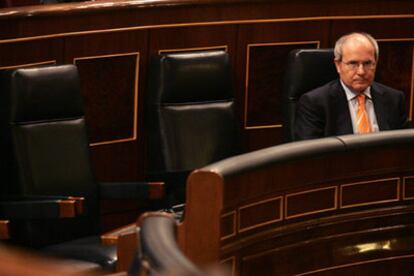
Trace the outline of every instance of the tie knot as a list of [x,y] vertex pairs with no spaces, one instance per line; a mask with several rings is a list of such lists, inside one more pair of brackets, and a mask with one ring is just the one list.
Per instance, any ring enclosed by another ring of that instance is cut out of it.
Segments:
[[358,104],[361,105],[365,105],[365,96],[366,98],[365,94],[362,93],[357,96]]

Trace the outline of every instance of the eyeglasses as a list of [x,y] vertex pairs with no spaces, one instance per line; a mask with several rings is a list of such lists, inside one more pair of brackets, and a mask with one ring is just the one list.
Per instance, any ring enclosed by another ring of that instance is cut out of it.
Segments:
[[340,61],[344,64],[351,70],[355,70],[359,69],[360,65],[362,65],[364,70],[371,70],[375,68],[376,67],[376,63],[372,61],[366,61],[362,62],[352,61],[348,62]]

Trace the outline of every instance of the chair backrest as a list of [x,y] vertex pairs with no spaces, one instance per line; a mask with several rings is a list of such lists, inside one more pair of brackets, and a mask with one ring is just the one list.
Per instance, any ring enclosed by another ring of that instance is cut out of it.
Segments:
[[285,77],[284,90],[283,94],[284,108],[283,112],[284,122],[283,126],[284,130],[284,140],[287,142],[294,140],[294,128],[296,105],[301,95],[326,83],[339,77],[338,76],[334,63],[334,56],[333,49],[296,49],[289,53],[287,69]]
[[[86,216],[79,219],[73,219],[61,222],[31,222],[26,225],[28,233],[27,240],[35,237],[36,241],[26,241],[40,245],[77,237],[96,232],[97,223],[93,223],[98,218],[97,187],[92,171],[89,158],[89,146],[87,136],[77,68],[73,65],[60,65],[16,70],[5,72],[2,77],[3,89],[0,102],[1,120],[0,126],[2,135],[0,147],[4,154],[0,190],[3,195],[20,196],[40,195],[55,196],[74,196],[85,197]],[[37,235],[32,237],[33,233],[40,234],[43,230],[44,237]]]
[[162,54],[153,58],[151,63],[146,102],[146,125],[148,141],[149,158],[148,171],[151,178],[160,178],[166,182],[168,192],[179,188],[178,194],[184,195],[185,184],[181,185],[173,182],[185,183],[186,176],[190,170],[239,153],[239,136],[237,119],[235,113],[235,105],[232,87],[232,80],[228,54],[223,51],[205,51],[201,52],[177,53]]

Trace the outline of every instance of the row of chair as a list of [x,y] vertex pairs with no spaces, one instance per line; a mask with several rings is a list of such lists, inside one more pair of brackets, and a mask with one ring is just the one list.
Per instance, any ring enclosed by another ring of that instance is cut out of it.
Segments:
[[[148,84],[148,96],[145,100],[145,118],[149,167],[146,182],[110,183],[98,183],[93,174],[89,158],[89,148],[77,68],[73,65],[48,66],[36,68],[26,68],[3,72],[1,81],[3,94],[0,103],[1,157],[1,187],[0,218],[9,220],[9,240],[18,244],[42,249],[47,253],[94,263],[107,270],[114,270],[116,265],[116,247],[100,245],[99,200],[107,198],[132,198],[143,201],[152,200],[151,194],[162,196],[162,185],[151,185],[151,181],[165,183],[166,193],[164,207],[184,202],[186,177],[192,170],[241,152],[239,125],[236,115],[228,53],[221,51],[206,52],[176,53],[159,56],[152,60]],[[292,125],[294,105],[300,93],[309,89],[303,85],[286,86],[289,93],[286,114],[290,118],[286,123],[287,128]],[[315,61],[313,51],[299,51],[291,55],[292,60],[303,60],[287,71],[296,76],[311,59]],[[326,63],[332,63],[332,51],[315,51],[322,54]],[[307,83],[305,79],[291,79],[292,83]],[[313,85],[317,85],[312,76],[308,76]],[[154,194],[150,189],[159,189]]]
[[[99,200],[107,198],[134,198],[138,200],[149,200],[148,183],[97,183],[89,159],[89,147],[77,68],[72,65],[19,69],[2,73],[1,127],[2,134],[0,144],[2,150],[1,167],[1,189],[0,218],[9,220],[9,240],[16,244],[42,249],[46,253],[95,263],[107,270],[114,270],[116,262],[116,248],[112,246],[103,246],[100,242]],[[234,154],[238,151],[237,130],[228,57],[223,51],[208,53],[176,54],[154,58],[149,81],[150,93],[147,102],[146,113],[150,170],[147,179],[167,183],[167,205],[184,201],[185,177],[193,169]]]

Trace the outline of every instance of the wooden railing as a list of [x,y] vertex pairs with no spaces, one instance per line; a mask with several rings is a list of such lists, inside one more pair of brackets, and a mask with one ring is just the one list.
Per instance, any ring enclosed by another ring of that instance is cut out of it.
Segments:
[[317,275],[321,273],[361,273],[366,276],[375,273],[386,275],[412,267],[414,260],[414,240],[412,236],[414,209],[414,129],[356,136],[343,136],[281,145],[227,159],[193,172],[188,180],[187,197],[184,219],[178,226],[177,241],[185,255],[200,267],[219,262],[228,265],[235,275]]

